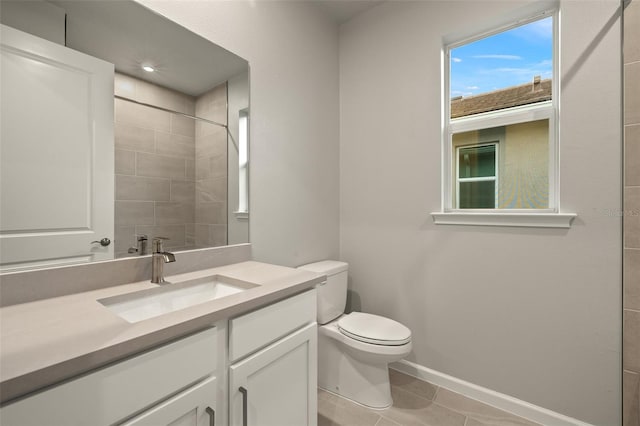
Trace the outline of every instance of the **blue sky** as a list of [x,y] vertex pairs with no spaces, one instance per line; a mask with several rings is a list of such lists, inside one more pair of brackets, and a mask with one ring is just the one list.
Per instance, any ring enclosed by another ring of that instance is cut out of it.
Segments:
[[552,50],[553,40],[552,18],[548,17],[468,44],[451,50],[451,97],[461,96],[470,96],[524,83],[531,82],[534,76],[539,75],[544,79],[552,77]]

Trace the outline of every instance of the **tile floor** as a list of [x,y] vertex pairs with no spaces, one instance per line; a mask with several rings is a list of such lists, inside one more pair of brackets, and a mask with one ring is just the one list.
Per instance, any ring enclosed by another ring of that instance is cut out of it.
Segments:
[[390,370],[391,390],[394,402],[393,406],[384,410],[372,410],[351,402],[328,392],[318,389],[318,426],[461,426],[541,426],[529,421],[463,396],[459,394],[417,379],[394,370]]

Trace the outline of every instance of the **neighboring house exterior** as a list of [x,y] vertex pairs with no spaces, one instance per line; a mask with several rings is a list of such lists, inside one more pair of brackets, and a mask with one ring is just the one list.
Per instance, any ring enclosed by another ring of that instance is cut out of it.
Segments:
[[[452,139],[453,149],[453,195],[456,208],[544,209],[549,207],[549,122],[547,119],[454,134]],[[473,96],[451,98],[451,119],[552,100],[552,85],[550,79],[541,80],[537,75],[531,83],[506,88]]]

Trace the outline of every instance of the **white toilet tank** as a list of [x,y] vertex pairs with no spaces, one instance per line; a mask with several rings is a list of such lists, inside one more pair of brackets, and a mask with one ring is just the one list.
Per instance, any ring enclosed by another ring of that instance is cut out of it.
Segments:
[[346,306],[347,291],[348,263],[331,260],[327,260],[304,265],[297,268],[300,269],[323,274],[327,276],[326,283],[320,284],[317,288],[317,322],[324,325],[343,314]]

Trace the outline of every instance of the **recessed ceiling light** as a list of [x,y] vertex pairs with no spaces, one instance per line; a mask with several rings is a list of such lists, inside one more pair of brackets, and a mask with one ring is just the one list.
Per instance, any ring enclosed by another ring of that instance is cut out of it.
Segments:
[[155,70],[152,66],[148,65],[143,65],[142,67],[144,71],[149,72],[154,72]]

